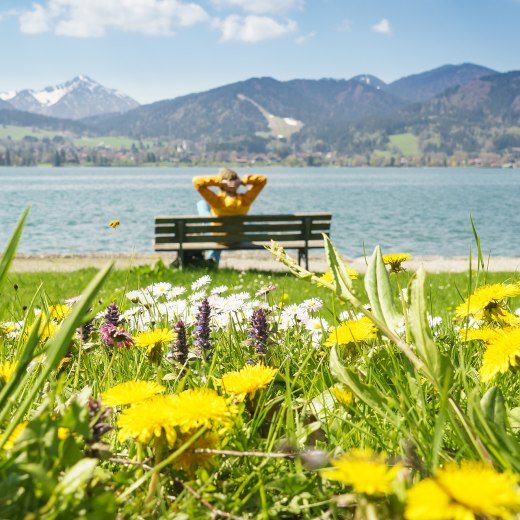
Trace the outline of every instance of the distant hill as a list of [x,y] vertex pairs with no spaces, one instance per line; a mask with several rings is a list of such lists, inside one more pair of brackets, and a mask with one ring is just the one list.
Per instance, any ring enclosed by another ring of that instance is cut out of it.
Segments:
[[295,80],[283,82],[270,78],[253,78],[249,80],[221,87],[205,92],[142,106],[124,114],[95,121],[98,131],[112,133],[126,132],[133,136],[167,136],[172,138],[201,139],[227,138],[241,135],[274,134],[270,119],[284,120],[289,127],[300,122],[302,128],[311,128],[349,123],[368,116],[389,114],[404,105],[402,101],[387,93],[357,80]]
[[385,82],[375,76],[369,74],[365,74],[361,75],[358,75],[350,79],[373,87],[377,89],[384,89],[388,86]]
[[137,102],[122,92],[107,88],[86,76],[81,75],[65,83],[48,87],[38,91],[26,89],[18,92],[12,91],[0,93],[0,100],[7,102],[16,109],[49,116],[70,119],[79,119],[99,114],[124,112],[138,106]]
[[30,127],[59,132],[71,132],[79,135],[91,131],[84,123],[76,121],[50,117],[23,111],[12,109],[4,109],[0,104],[0,125],[11,125],[25,127]]
[[488,75],[496,73],[496,71],[482,66],[469,63],[458,65],[447,65],[428,71],[408,76],[400,79],[389,84],[385,87],[386,91],[401,99],[411,102],[423,102],[428,100],[450,88],[465,84],[475,79]]

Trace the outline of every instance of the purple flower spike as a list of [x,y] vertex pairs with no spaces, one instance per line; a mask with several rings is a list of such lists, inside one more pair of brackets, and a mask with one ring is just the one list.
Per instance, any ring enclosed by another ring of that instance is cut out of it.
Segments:
[[194,333],[195,335],[195,339],[194,343],[199,349],[201,354],[206,360],[210,358],[213,347],[210,341],[210,321],[211,309],[207,299],[203,299],[201,303],[196,319],[196,325]]
[[176,332],[176,338],[173,343],[172,352],[173,358],[178,362],[183,365],[187,362],[188,356],[188,347],[187,342],[186,331],[184,322],[181,320],[176,323],[174,327],[174,331]]
[[120,313],[118,307],[116,303],[112,303],[107,307],[104,318],[105,316],[106,323],[109,323],[115,326],[117,326],[119,322],[120,318]]
[[248,343],[254,348],[257,355],[264,356],[267,354],[267,344],[269,335],[269,331],[267,321],[267,314],[265,309],[260,308],[254,310],[252,314],[248,336],[249,338]]

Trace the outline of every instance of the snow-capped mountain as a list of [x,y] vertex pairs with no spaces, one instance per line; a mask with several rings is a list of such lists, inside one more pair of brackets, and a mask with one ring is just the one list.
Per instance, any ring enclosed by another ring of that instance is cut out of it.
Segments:
[[350,79],[364,84],[375,88],[379,90],[386,88],[386,83],[374,76],[369,74],[361,74],[363,75],[358,75]]
[[125,94],[117,90],[106,88],[83,74],[71,80],[59,85],[47,87],[41,90],[35,90],[9,91],[0,93],[0,100],[6,101],[15,109],[61,118],[76,119],[107,113],[122,113],[139,106],[137,102]]

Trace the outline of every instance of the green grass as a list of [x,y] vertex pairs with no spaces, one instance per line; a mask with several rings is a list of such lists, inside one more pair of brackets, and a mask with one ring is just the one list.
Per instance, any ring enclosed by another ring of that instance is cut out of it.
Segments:
[[418,138],[414,135],[410,133],[406,133],[402,134],[389,135],[390,145],[399,149],[403,155],[408,157],[418,155],[420,152],[418,144]]
[[0,125],[0,139],[5,139],[8,137],[15,141],[19,141],[28,136],[33,137],[40,139],[47,137],[52,139],[53,137],[62,135],[62,133],[54,131],[50,131],[29,127],[18,126],[8,125]]
[[129,137],[121,136],[97,136],[95,137],[84,137],[78,138],[73,141],[76,146],[96,147],[101,146],[113,148],[117,149],[121,148],[125,148],[129,149],[134,144],[139,147],[139,142],[136,140]]
[[[205,274],[212,276],[212,286],[227,285],[231,291],[247,291],[253,293],[262,286],[274,284],[279,288],[272,295],[283,304],[300,303],[307,298],[318,297],[327,300],[326,304],[330,304],[330,293],[324,289],[310,284],[303,284],[290,274],[258,271],[248,271],[242,272],[230,269],[211,270],[201,269],[189,269],[182,271],[175,269],[151,269],[146,266],[129,270],[113,270],[99,294],[99,300],[105,304],[111,301],[124,301],[124,293],[157,282],[166,281],[176,285],[190,286],[193,281]],[[43,292],[52,304],[78,295],[97,272],[93,267],[72,272],[55,272],[11,273],[3,296],[3,308],[0,308],[0,319],[7,319],[29,303],[33,297],[35,288],[42,286]],[[453,312],[477,281],[475,273],[470,277],[469,273],[453,273],[428,274],[426,290],[431,314],[445,317]],[[478,284],[504,282],[513,283],[520,279],[520,273],[491,272],[479,275]],[[399,274],[401,287],[407,287],[412,274],[406,271]],[[513,309],[520,307],[520,296],[513,299],[511,304]],[[361,291],[363,282],[360,278],[354,281],[355,286]]]

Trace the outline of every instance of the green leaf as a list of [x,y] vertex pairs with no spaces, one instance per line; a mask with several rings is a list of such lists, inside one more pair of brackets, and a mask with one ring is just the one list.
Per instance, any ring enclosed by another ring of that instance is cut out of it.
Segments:
[[368,264],[364,279],[365,283],[365,287],[370,303],[372,311],[377,318],[388,326],[393,332],[403,319],[403,314],[398,309],[394,301],[392,290],[388,273],[382,258],[381,249],[377,246]]
[[[17,424],[21,422],[26,412],[32,405],[34,399],[40,389],[48,379],[50,374],[57,366],[65,354],[68,348],[77,327],[80,325],[92,302],[112,268],[110,264],[97,274],[89,284],[79,301],[74,306],[71,312],[64,321],[57,332],[48,340],[44,348],[47,355],[46,362],[38,376],[32,381],[33,375],[28,372],[18,385],[24,387],[31,381],[29,388],[25,389],[24,400],[20,403],[16,403],[17,407],[15,412],[5,430],[0,437],[0,449],[1,449],[13,431]],[[2,416],[6,410],[1,410]]]
[[352,370],[345,368],[339,359],[336,347],[332,347],[330,357],[330,366],[331,372],[334,378],[348,387],[358,398],[364,402],[375,411],[383,416],[387,416],[390,411],[388,407],[383,405],[386,403],[386,397],[378,391],[375,387],[363,383],[357,374]]
[[478,257],[477,260],[478,265],[480,269],[484,270],[485,266],[482,253],[480,237],[479,236],[476,228],[471,213],[470,215],[470,220],[477,248]]
[[329,237],[325,234],[323,234],[326,256],[329,268],[336,287],[337,292],[344,296],[355,305],[358,304],[353,302],[353,284],[345,265]]
[[421,266],[418,270],[411,283],[411,300],[409,316],[410,326],[411,332],[414,340],[417,353],[437,383],[438,389],[449,387],[453,372],[453,368],[451,362],[448,357],[442,354],[433,339],[427,316],[427,304],[424,292],[425,272]]
[[511,409],[508,414],[508,419],[510,426],[512,430],[520,431],[520,407],[516,407],[512,409]]
[[84,486],[92,477],[95,469],[98,463],[98,459],[86,458],[81,460],[66,472],[55,488],[54,494],[57,496],[64,496],[71,495]]
[[507,424],[507,411],[503,395],[498,387],[492,387],[485,393],[480,402],[486,421],[505,431]]
[[28,207],[23,213],[19,220],[0,261],[0,292],[7,276],[11,264],[14,258],[15,253],[22,234],[23,228],[29,211]]

